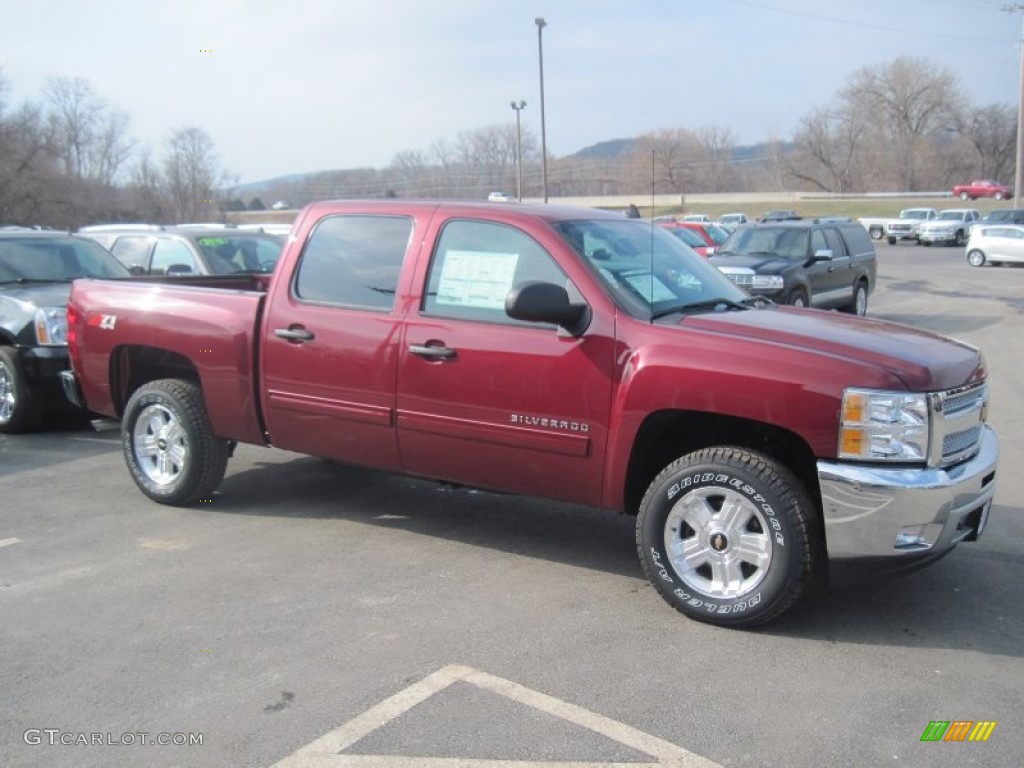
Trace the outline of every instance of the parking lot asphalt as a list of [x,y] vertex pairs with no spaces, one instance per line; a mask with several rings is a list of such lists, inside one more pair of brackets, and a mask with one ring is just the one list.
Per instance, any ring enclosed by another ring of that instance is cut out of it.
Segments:
[[[599,510],[445,487],[419,480],[334,464],[273,449],[240,446],[212,503],[184,509],[156,505],[138,493],[124,466],[117,433],[55,422],[37,434],[0,437],[0,757],[1,766],[645,766],[1019,766],[1024,745],[1024,486],[1024,402],[1018,382],[1024,354],[1024,269],[967,266],[962,249],[891,246],[879,243],[879,284],[869,303],[869,315],[939,331],[982,347],[991,371],[992,415],[1002,448],[995,506],[986,535],[928,568],[895,581],[843,588],[761,630],[733,631],[702,625],[673,612],[646,582],[636,559],[633,519]],[[996,722],[987,742],[922,742],[922,733],[933,720]]]

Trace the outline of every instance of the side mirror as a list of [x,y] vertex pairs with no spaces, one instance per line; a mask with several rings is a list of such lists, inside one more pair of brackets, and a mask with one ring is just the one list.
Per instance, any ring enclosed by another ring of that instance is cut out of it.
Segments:
[[814,253],[811,259],[812,262],[830,261],[833,260],[833,251],[830,249],[820,249]]
[[186,264],[176,263],[168,266],[166,273],[169,275],[183,275],[192,274],[193,271],[190,265]]
[[506,313],[512,318],[529,322],[543,322],[558,325],[574,336],[579,336],[584,332],[589,324],[591,315],[589,306],[585,304],[574,304],[570,302],[567,290],[562,286],[550,283],[532,281],[515,285],[506,297],[505,306]]
[[141,276],[147,274],[147,270],[144,266],[136,264],[129,267],[128,270],[131,275],[136,276]]

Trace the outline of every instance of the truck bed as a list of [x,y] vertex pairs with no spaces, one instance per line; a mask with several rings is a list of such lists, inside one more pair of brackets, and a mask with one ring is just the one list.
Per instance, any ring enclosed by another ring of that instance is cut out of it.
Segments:
[[234,440],[263,443],[256,384],[255,344],[268,276],[261,275],[177,277],[149,276],[127,280],[77,280],[68,313],[80,317],[81,349],[85,350],[73,364],[82,375],[82,393],[91,410],[119,419],[133,386],[133,372],[144,367],[151,373],[155,365],[171,376],[198,379],[210,403],[236,403],[232,408],[210,408],[209,418],[218,435]]

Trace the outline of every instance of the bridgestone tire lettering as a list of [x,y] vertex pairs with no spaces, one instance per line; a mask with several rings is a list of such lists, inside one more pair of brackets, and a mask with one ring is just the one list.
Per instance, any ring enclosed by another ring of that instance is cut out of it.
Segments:
[[683,456],[664,468],[650,484],[641,503],[637,521],[637,546],[643,569],[651,584],[670,605],[691,618],[718,625],[741,628],[754,626],[774,620],[807,595],[824,552],[818,541],[818,513],[808,494],[794,474],[771,457],[741,448],[724,446],[705,449]]

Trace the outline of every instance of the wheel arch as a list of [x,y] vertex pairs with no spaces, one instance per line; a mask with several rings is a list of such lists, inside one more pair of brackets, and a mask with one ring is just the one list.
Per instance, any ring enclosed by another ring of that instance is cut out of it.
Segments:
[[815,505],[818,521],[822,519],[821,498],[815,457],[809,445],[798,435],[779,426],[744,418],[703,412],[675,410],[662,410],[649,415],[638,430],[630,456],[624,487],[624,509],[630,514],[636,514],[646,489],[661,470],[678,457],[705,448],[724,445],[737,446],[765,454],[783,465],[799,479]]
[[152,381],[162,379],[184,379],[201,385],[201,377],[193,362],[181,354],[161,348],[136,345],[124,345],[113,351],[110,357],[109,379],[111,383],[111,398],[119,416],[123,416],[126,405],[134,392],[140,387]]

